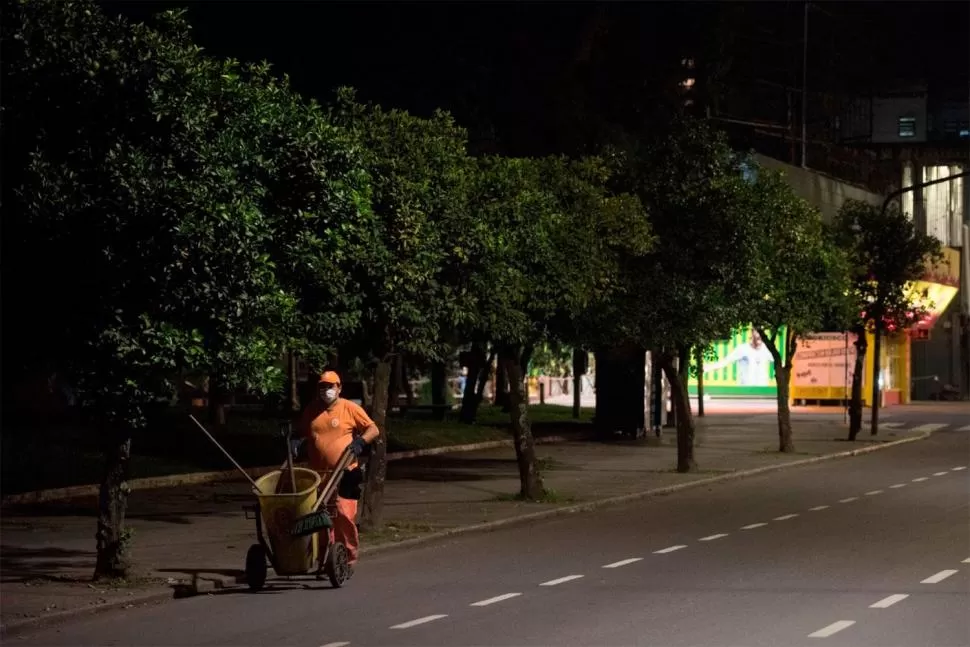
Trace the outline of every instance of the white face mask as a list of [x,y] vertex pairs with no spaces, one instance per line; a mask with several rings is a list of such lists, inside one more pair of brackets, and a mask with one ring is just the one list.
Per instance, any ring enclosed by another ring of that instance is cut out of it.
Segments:
[[324,400],[327,402],[334,402],[337,398],[337,393],[336,389],[332,388],[328,389],[324,392]]

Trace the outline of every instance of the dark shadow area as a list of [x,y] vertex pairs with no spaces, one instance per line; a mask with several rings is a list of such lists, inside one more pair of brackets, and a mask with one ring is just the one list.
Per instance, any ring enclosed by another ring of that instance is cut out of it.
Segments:
[[95,555],[93,551],[81,551],[51,547],[35,548],[20,546],[4,546],[0,547],[0,579],[4,582],[23,583],[37,580],[62,583],[91,583],[91,577],[69,577],[56,574],[68,570],[75,570],[80,567],[87,568],[93,573],[95,562]]

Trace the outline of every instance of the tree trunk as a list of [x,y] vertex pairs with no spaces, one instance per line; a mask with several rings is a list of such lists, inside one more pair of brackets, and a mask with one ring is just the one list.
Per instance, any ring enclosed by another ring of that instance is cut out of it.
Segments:
[[[580,419],[581,410],[582,378],[585,373],[585,368],[586,364],[583,360],[582,354],[587,352],[576,348],[573,353],[573,368],[572,372],[573,376],[573,404],[572,417],[577,420]],[[568,380],[564,383],[568,385]]]
[[122,432],[107,432],[104,447],[105,470],[100,490],[96,540],[97,557],[94,575],[94,580],[125,577],[130,564],[128,533],[125,528],[125,519],[128,497],[130,490],[128,481],[131,441],[130,435]]
[[[501,407],[503,412],[509,412],[510,397],[509,388],[509,378],[505,370],[496,370],[494,402],[495,406]],[[503,360],[500,357],[499,361],[501,365]],[[516,363],[520,360],[516,357]]]
[[383,523],[384,488],[386,473],[387,411],[392,369],[392,358],[386,356],[377,364],[374,380],[374,394],[371,416],[380,431],[380,436],[371,446],[371,454],[367,464],[365,493],[361,518],[361,527],[366,530],[379,529]]
[[684,382],[673,362],[674,356],[667,352],[661,354],[661,364],[670,384],[677,429],[677,471],[681,473],[696,471],[697,465],[694,456],[694,441],[695,429],[690,407],[689,396],[684,386]]
[[444,363],[440,362],[434,362],[431,367],[431,397],[433,405],[442,405],[446,404],[446,368]]
[[855,343],[857,351],[854,368],[849,409],[850,424],[849,441],[855,441],[862,428],[863,416],[863,402],[862,395],[865,366],[865,355],[867,351],[867,341],[864,327],[858,327],[856,331],[857,339]]
[[291,412],[298,413],[301,411],[301,402],[299,392],[298,367],[298,359],[296,353],[289,351],[288,356],[288,406]]
[[521,348],[505,347],[500,354],[501,367],[507,375],[509,386],[510,414],[520,478],[520,496],[528,500],[541,500],[545,494],[543,481],[538,469],[535,451],[535,445],[528,414],[528,403],[526,399],[524,380],[521,370],[522,354]]
[[789,404],[791,368],[792,359],[797,348],[797,338],[788,332],[785,347],[785,357],[783,358],[776,343],[777,337],[770,336],[765,329],[759,328],[757,330],[763,342],[772,355],[776,379],[776,402],[779,442],[779,453],[790,453],[794,452],[790,405]]
[[415,405],[415,394],[409,375],[409,364],[402,359],[402,385],[407,405],[410,407]]
[[697,379],[698,414],[698,417],[705,417],[704,404],[704,385],[703,360],[704,351],[702,347],[698,347],[696,353]]
[[461,404],[460,421],[465,424],[473,424],[476,420],[478,408],[481,402],[485,384],[487,383],[491,362],[487,359],[484,345],[474,342],[470,355],[466,381]]
[[217,375],[211,375],[209,379],[209,392],[208,396],[209,421],[210,425],[220,429],[226,428],[226,405],[228,397],[228,387],[222,377]]
[[876,318],[874,329],[874,344],[872,398],[871,411],[871,435],[875,437],[878,433],[878,426],[879,410],[881,402],[881,386],[880,382],[881,364],[881,318]]
[[791,453],[795,451],[791,420],[791,414],[789,402],[791,368],[790,361],[782,367],[776,359],[775,365],[776,369],[777,399],[777,413],[779,440],[779,452],[786,453]]

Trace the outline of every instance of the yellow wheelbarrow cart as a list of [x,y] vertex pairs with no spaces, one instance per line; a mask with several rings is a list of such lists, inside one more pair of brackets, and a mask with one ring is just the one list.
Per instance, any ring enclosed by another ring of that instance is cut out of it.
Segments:
[[[292,466],[291,461],[288,470],[275,470],[254,481],[248,474],[193,416],[195,423],[247,478],[253,487],[257,502],[244,507],[247,519],[255,519],[257,543],[251,545],[246,555],[245,570],[246,581],[251,591],[259,591],[264,587],[270,565],[278,576],[287,577],[309,575],[321,580],[325,576],[336,589],[343,586],[350,576],[346,546],[335,540],[332,520],[336,512],[336,498],[339,486],[355,456],[349,448],[344,451],[333,471],[328,473],[326,481],[314,470]],[[279,479],[288,479],[291,491],[283,492]]]

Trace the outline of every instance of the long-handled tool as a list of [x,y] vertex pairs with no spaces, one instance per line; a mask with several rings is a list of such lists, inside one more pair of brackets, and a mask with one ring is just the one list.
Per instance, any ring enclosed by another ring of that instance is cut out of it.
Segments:
[[[296,485],[293,461],[293,454],[291,446],[292,430],[292,425],[289,420],[281,424],[281,434],[285,440],[286,452],[286,462],[285,460],[286,471],[290,485],[290,493],[296,493]],[[276,486],[276,494],[282,493],[284,480],[282,472]]]
[[249,475],[235,460],[228,452],[211,434],[191,413],[189,417],[206,435],[212,442],[216,446],[245,477],[251,484],[254,491],[258,494],[260,491],[256,483]]
[[307,536],[331,526],[332,522],[326,511],[320,508],[332,498],[347,467],[354,461],[355,457],[349,446],[342,454],[324,486],[318,499],[312,511],[296,520],[291,531],[292,536]]

